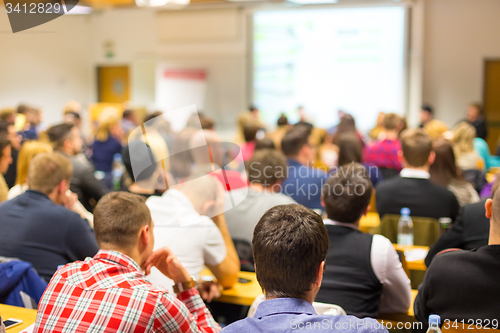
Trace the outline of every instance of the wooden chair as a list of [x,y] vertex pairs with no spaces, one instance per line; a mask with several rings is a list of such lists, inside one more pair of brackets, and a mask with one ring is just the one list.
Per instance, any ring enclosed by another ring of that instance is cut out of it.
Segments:
[[[440,228],[438,220],[433,218],[419,217],[414,217],[412,216],[414,236],[414,245],[423,246],[430,246],[440,238]],[[379,233],[389,239],[393,243],[397,243],[397,234],[398,222],[400,218],[400,215],[385,214],[381,220],[379,229]]]

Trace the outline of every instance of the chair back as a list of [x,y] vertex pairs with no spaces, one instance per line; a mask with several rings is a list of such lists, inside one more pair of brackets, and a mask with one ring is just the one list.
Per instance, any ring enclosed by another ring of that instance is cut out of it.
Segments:
[[237,253],[240,260],[240,270],[248,272],[255,272],[252,249],[251,245],[248,241],[239,239],[232,239]]
[[[414,217],[412,216],[414,236],[414,245],[421,246],[430,246],[438,240],[440,236],[440,229],[438,220],[433,218],[423,217]],[[379,233],[389,239],[393,243],[397,243],[397,237],[398,223],[401,215],[385,214],[381,220]]]

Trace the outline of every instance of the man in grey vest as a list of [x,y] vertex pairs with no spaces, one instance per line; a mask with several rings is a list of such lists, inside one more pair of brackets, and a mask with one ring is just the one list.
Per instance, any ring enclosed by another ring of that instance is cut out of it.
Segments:
[[368,211],[373,188],[366,169],[361,164],[351,163],[339,168],[336,172],[331,175],[323,187],[322,200],[328,218],[324,222],[327,229],[330,244],[326,260],[326,266],[323,279],[323,283],[316,298],[316,302],[335,304],[340,306],[350,315],[354,315],[361,318],[366,317],[376,318],[380,312],[385,313],[407,313],[411,300],[411,288],[410,281],[403,269],[398,256],[391,242],[386,238],[380,235],[373,235],[362,233],[359,229],[359,221]]

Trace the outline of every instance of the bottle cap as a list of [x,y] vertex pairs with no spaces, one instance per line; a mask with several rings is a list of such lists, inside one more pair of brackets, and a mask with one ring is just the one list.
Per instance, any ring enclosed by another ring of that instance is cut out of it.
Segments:
[[406,208],[402,208],[401,211],[401,215],[406,216],[410,216],[410,209],[405,207]]
[[431,314],[429,317],[429,325],[436,324],[434,325],[439,325],[440,323],[440,316],[435,314]]

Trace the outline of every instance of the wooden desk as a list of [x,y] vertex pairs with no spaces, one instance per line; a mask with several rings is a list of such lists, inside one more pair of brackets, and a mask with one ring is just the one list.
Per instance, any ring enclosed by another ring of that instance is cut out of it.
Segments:
[[369,212],[368,214],[362,217],[359,223],[359,227],[360,231],[367,233],[371,231],[372,229],[377,228],[380,224],[380,218],[378,213],[374,212]]
[[5,331],[8,333],[17,333],[22,331],[22,330],[35,323],[37,312],[36,310],[29,309],[18,307],[0,304],[0,315],[2,316],[2,320],[6,320],[10,318],[19,319],[23,321],[23,323],[17,326],[10,328]]
[[[424,259],[418,259],[420,260],[412,261],[408,261],[407,259],[407,266],[410,271],[412,270],[417,271],[426,271],[427,268],[425,264]],[[393,244],[393,245],[395,249],[403,252],[414,249],[418,249],[429,250],[429,247],[425,246],[400,246],[396,244]]]
[[[221,297],[217,299],[217,301],[226,303],[249,306],[252,305],[253,301],[259,296],[263,294],[260,286],[257,281],[255,273],[249,272],[239,272],[239,278],[247,279],[251,281],[243,284],[238,282],[231,288],[223,290]],[[201,273],[201,276],[213,276],[208,269],[204,269]]]

